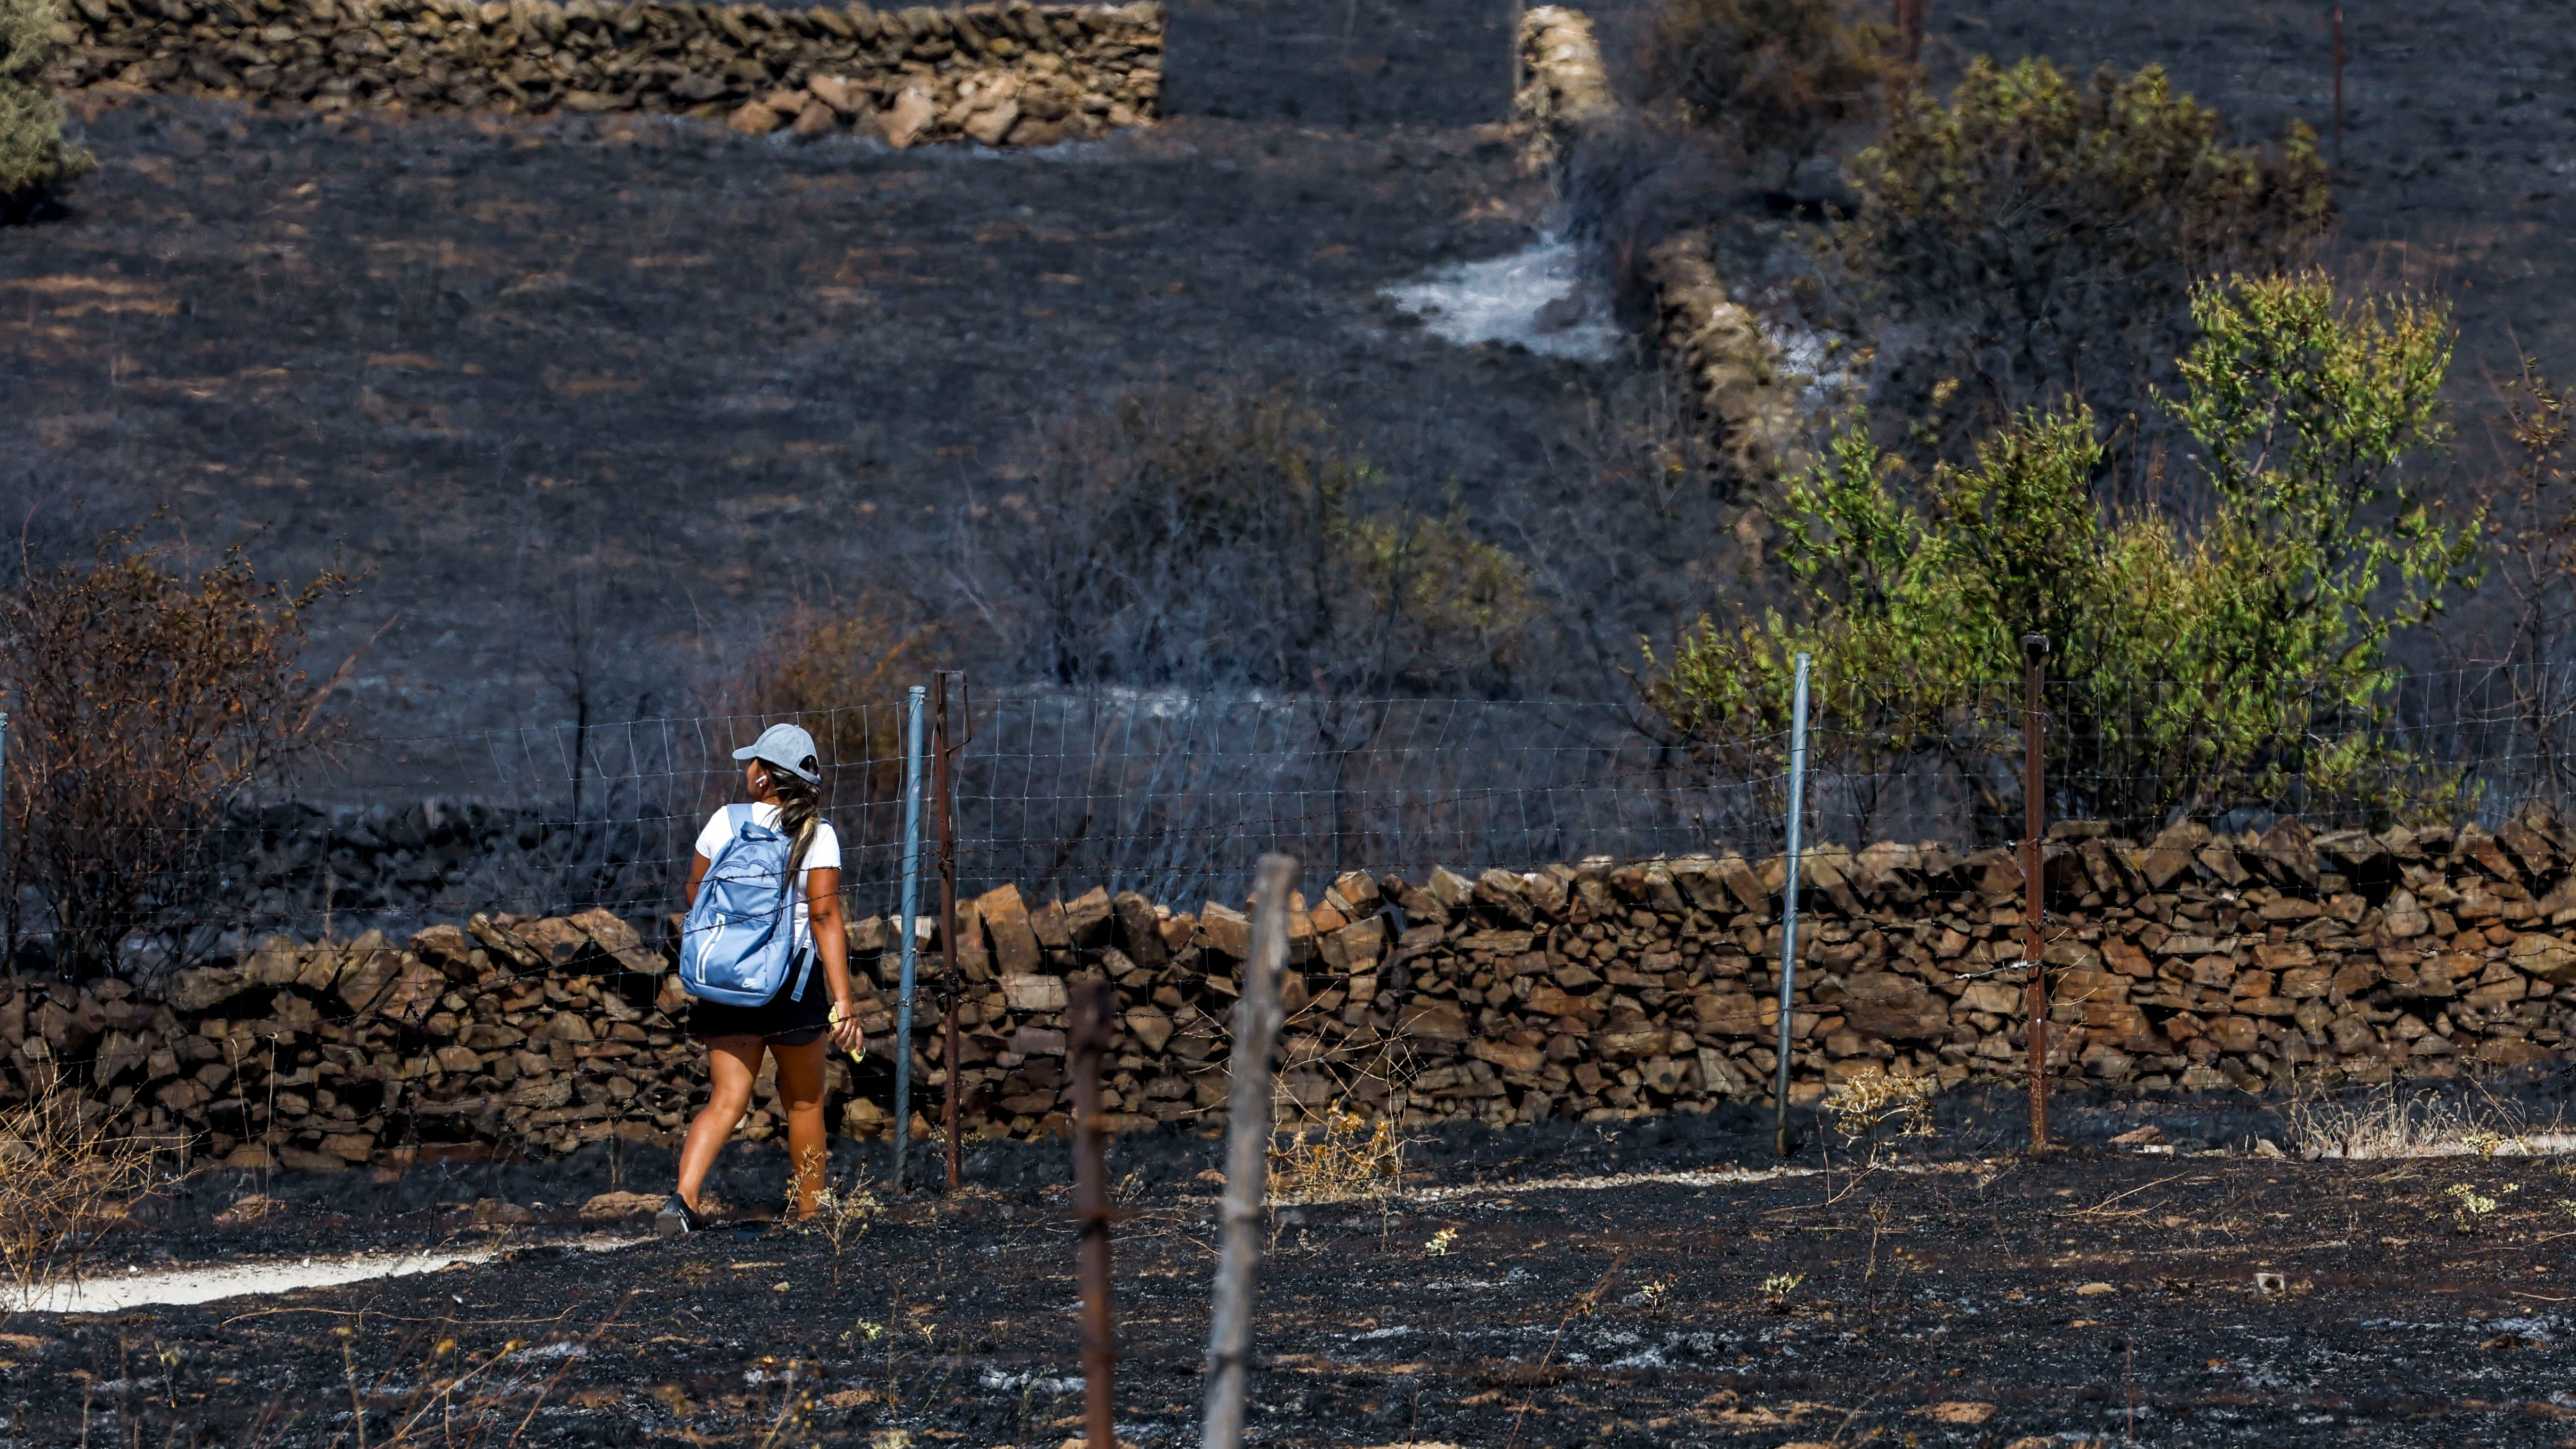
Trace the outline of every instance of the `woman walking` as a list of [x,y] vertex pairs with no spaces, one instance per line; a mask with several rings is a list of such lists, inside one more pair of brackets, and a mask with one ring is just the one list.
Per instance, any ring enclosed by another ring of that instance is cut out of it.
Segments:
[[[797,1217],[813,1213],[826,1159],[825,1088],[826,1039],[841,1050],[858,1052],[863,1040],[847,958],[847,942],[839,896],[841,855],[836,833],[819,813],[820,768],[814,738],[794,724],[777,724],[733,757],[746,762],[745,785],[751,804],[729,806],[712,816],[698,837],[687,888],[690,939],[684,944],[684,980],[694,953],[710,954],[710,938],[728,932],[758,936],[773,924],[768,912],[709,922],[695,907],[719,860],[767,860],[781,908],[790,909],[785,978],[767,1000],[744,1006],[701,997],[692,1004],[688,1032],[709,1050],[711,1096],[691,1125],[680,1159],[677,1190],[656,1218],[656,1232],[666,1236],[702,1229],[701,1191],[708,1172],[748,1107],[765,1051],[775,1059],[777,1092],[786,1113]],[[774,863],[783,836],[784,871]]]

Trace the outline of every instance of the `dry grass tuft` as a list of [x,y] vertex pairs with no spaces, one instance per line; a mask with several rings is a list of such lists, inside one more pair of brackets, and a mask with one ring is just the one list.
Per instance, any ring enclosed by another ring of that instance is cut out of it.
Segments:
[[808,1154],[808,1170],[825,1180],[814,1198],[813,1212],[806,1222],[810,1230],[824,1236],[830,1248],[834,1289],[840,1286],[842,1259],[847,1247],[864,1237],[884,1210],[883,1202],[854,1179],[845,1189],[830,1182],[820,1153]]
[[1892,1128],[1898,1138],[1927,1138],[1933,1135],[1931,1100],[1937,1084],[1931,1079],[1895,1074],[1873,1068],[1860,1072],[1836,1085],[1822,1106],[1836,1133],[1853,1145],[1873,1139],[1884,1129]]
[[1338,1103],[1314,1121],[1303,1123],[1275,1138],[1269,1155],[1268,1193],[1274,1201],[1335,1202],[1388,1198],[1400,1188],[1403,1174],[1403,1143],[1392,1122],[1382,1118],[1374,1122]]
[[2364,1160],[2460,1156],[2545,1156],[2576,1150],[2576,1141],[2554,1121],[2537,1125],[2511,1105],[2489,1096],[2474,1100],[2434,1094],[2402,1095],[2393,1085],[2359,1095],[2303,1094],[2290,1100],[2283,1117],[2300,1158]]
[[55,1077],[21,1104],[0,1111],[0,1268],[15,1288],[17,1304],[31,1305],[56,1286],[78,1282],[90,1250],[156,1188],[160,1153],[180,1145],[165,1139],[110,1135],[105,1114],[84,1116],[82,1099]]

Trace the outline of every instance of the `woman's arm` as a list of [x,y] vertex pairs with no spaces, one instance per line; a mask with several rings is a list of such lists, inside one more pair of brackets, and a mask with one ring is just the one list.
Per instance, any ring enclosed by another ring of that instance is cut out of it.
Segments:
[[862,1050],[864,1035],[858,1019],[857,1000],[847,961],[847,936],[843,910],[838,893],[842,873],[837,867],[808,870],[806,884],[809,924],[838,1016],[832,1035],[835,1046],[844,1051]]
[[693,853],[691,866],[684,893],[684,911],[694,906],[695,898],[712,863],[708,856]]

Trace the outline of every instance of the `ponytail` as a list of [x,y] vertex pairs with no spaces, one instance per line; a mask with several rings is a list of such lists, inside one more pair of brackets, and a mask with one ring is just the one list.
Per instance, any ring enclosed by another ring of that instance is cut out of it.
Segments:
[[[771,769],[768,773],[769,784],[779,801],[781,829],[791,837],[791,848],[781,895],[792,895],[803,872],[803,863],[818,832],[820,817],[819,786],[783,769]],[[816,763],[808,756],[805,767],[812,770]]]

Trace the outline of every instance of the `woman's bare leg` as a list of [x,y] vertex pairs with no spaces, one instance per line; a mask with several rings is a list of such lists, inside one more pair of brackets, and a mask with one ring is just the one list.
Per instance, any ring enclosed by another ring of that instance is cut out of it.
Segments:
[[772,1053],[777,1065],[776,1088],[788,1125],[788,1143],[794,1172],[795,1216],[802,1217],[811,1214],[824,1181],[828,1150],[824,1109],[827,1042],[820,1040],[801,1046],[773,1046]]
[[701,1188],[714,1162],[748,1108],[765,1044],[757,1035],[715,1037],[709,1044],[711,1094],[708,1103],[693,1119],[680,1159],[677,1192],[693,1211],[698,1210]]

